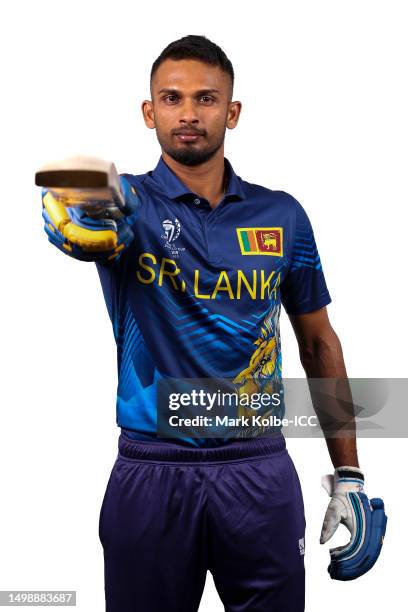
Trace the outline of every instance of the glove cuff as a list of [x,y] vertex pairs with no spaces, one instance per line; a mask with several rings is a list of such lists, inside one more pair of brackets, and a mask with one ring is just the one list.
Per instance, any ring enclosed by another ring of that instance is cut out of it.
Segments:
[[329,496],[333,496],[334,492],[344,492],[348,491],[363,492],[364,486],[364,477],[363,473],[359,468],[351,466],[342,466],[334,469],[334,474],[329,474],[322,477],[321,482],[323,487],[327,492]]
[[336,470],[334,472],[338,478],[357,479],[364,481],[364,475],[361,469],[357,467],[353,466],[341,466],[334,469]]
[[339,466],[334,471],[334,490],[350,490],[363,491],[364,485],[364,475],[362,471],[358,468],[354,466]]

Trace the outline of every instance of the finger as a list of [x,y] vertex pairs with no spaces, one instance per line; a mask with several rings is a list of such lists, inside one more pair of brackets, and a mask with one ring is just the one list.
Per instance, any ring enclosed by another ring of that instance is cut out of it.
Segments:
[[329,474],[324,476],[321,479],[321,484],[322,486],[326,491],[330,497],[333,495],[334,487],[334,479],[333,475]]
[[91,230],[78,226],[71,222],[64,226],[62,233],[69,241],[88,251],[105,251],[113,249],[117,246],[117,237],[116,232],[109,230]]
[[333,535],[337,529],[340,522],[341,516],[338,510],[337,504],[330,502],[325,515],[322,528],[320,539],[320,544],[325,544]]
[[65,207],[62,203],[52,196],[51,192],[46,192],[43,198],[43,203],[52,223],[61,234],[69,241],[90,252],[106,251],[117,248],[117,236],[115,231],[111,230],[92,230],[81,227],[73,223]]
[[52,223],[59,232],[63,233],[63,227],[67,224],[71,222],[71,220],[65,207],[61,202],[57,200],[52,196],[51,192],[47,191],[43,196],[42,201],[45,208]]

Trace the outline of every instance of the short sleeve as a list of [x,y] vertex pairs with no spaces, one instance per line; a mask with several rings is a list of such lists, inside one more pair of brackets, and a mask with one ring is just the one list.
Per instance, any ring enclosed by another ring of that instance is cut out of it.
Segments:
[[332,302],[326,283],[311,224],[306,212],[298,201],[295,199],[295,230],[293,236],[293,243],[288,271],[281,285],[281,301],[288,315],[304,314],[321,308]]

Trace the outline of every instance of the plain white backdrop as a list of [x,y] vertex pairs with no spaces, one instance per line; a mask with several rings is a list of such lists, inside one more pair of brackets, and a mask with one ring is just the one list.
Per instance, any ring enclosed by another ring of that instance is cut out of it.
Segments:
[[[407,220],[406,144],[408,140],[406,60],[408,51],[406,2],[401,1],[325,0],[237,3],[176,1],[155,3],[36,0],[9,4],[2,9],[0,32],[2,86],[0,124],[2,183],[1,248],[1,322],[2,370],[0,428],[0,590],[31,589],[77,590],[78,611],[104,610],[103,553],[98,537],[98,518],[103,495],[116,454],[118,430],[115,423],[116,357],[113,335],[94,264],[72,261],[49,244],[42,228],[40,189],[34,186],[34,171],[44,162],[75,153],[97,155],[114,161],[120,172],[142,173],[155,167],[160,153],[154,132],[145,129],[139,106],[148,95],[150,65],[168,43],[186,34],[204,34],[224,48],[236,71],[235,97],[244,104],[238,129],[227,133],[226,154],[242,179],[290,192],[302,203],[312,222],[333,303],[327,309],[342,343],[349,377],[406,377],[406,234]],[[406,530],[405,439],[359,441],[359,455],[369,497],[384,497],[389,521],[383,552],[377,565],[366,575],[350,583],[333,582],[328,575],[329,547],[347,542],[349,533],[342,527],[326,546],[319,545],[320,529],[329,498],[320,485],[321,474],[333,471],[324,440],[288,440],[288,447],[302,482],[307,518],[306,548],[307,612],[366,608],[378,612],[390,607],[390,598],[405,600]],[[296,341],[286,314],[281,312],[284,376],[303,376]],[[199,612],[223,610],[209,573]]]

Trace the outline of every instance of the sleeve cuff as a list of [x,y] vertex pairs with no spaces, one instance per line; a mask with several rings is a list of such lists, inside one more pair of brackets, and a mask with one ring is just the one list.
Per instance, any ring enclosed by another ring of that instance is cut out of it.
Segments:
[[319,309],[331,303],[332,301],[330,294],[327,291],[318,298],[306,301],[300,304],[286,309],[287,315],[296,315],[305,314]]

